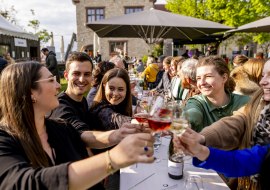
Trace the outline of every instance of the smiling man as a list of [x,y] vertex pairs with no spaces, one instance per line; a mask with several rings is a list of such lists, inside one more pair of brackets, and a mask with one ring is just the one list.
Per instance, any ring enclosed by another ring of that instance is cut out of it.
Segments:
[[66,63],[66,69],[64,72],[64,76],[67,81],[67,88],[65,92],[61,92],[58,96],[59,106],[51,113],[50,118],[60,118],[72,124],[73,127],[78,131],[81,136],[82,141],[85,143],[88,148],[104,148],[115,145],[120,142],[123,138],[129,134],[133,134],[139,131],[141,131],[141,127],[139,125],[129,124],[123,124],[121,129],[116,130],[112,130],[104,132],[96,131],[90,131],[95,127],[89,125],[89,123],[94,124],[94,121],[91,117],[88,112],[88,105],[86,99],[83,95],[89,90],[91,86],[93,65],[90,57],[86,54],[82,52],[74,52],[70,54]]

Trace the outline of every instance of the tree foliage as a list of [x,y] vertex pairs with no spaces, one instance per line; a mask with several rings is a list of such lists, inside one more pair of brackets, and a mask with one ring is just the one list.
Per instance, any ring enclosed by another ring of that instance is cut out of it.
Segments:
[[34,29],[34,34],[38,35],[39,38],[41,42],[46,43],[50,40],[51,36],[49,32],[45,29],[41,29],[39,28],[40,26],[40,21],[35,18],[35,11],[32,9],[30,9],[30,11],[33,17],[34,17],[33,20],[29,20],[28,25],[30,27]]
[[0,6],[0,15],[1,15],[9,21],[14,24],[17,24],[17,21],[15,16],[17,12],[15,8],[13,7],[15,6],[11,6],[11,7],[7,9],[5,8],[1,8]]
[[[270,0],[167,0],[166,8],[172,12],[188,16],[209,20],[230,26],[237,27],[260,19],[265,17],[270,16]],[[257,44],[262,44],[269,41],[270,35],[268,34],[241,34],[237,36],[238,41],[243,43],[248,40],[253,38],[253,41],[259,43]]]
[[174,13],[176,13],[194,17],[209,20],[231,26],[236,27],[240,26],[247,23],[263,18],[270,15],[270,0],[168,0],[166,6],[167,9]]
[[46,43],[51,39],[51,35],[50,34],[46,29],[41,29],[43,30],[39,30],[37,33],[37,34],[39,37],[40,41]]

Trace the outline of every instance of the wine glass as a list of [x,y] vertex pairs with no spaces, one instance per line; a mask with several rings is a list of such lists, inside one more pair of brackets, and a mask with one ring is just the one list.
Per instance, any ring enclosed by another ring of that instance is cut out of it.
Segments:
[[[169,129],[171,124],[172,109],[165,103],[163,103],[163,105],[156,110],[153,115],[148,118],[148,120],[149,128],[154,132],[152,133],[155,138],[154,149],[157,150],[161,144],[161,131]],[[156,162],[160,161],[160,159],[156,158]]]
[[[171,125],[170,130],[173,134],[178,136],[183,134],[188,127],[190,127],[189,119],[187,111],[185,110],[181,104],[182,103],[175,103],[173,106],[172,122]],[[179,150],[175,153],[175,157],[184,157],[185,155],[183,151]]]
[[134,114],[134,118],[141,124],[149,122],[148,121],[149,115],[150,117],[149,113],[152,103],[152,98],[150,97],[145,96],[143,97],[142,98],[138,104],[139,104],[139,106],[136,111],[139,113]]
[[186,190],[204,190],[203,182],[201,177],[199,175],[189,174],[185,181],[185,186]]
[[179,135],[183,134],[188,127],[190,127],[189,119],[188,118],[188,114],[186,110],[185,110],[181,104],[174,104],[173,107],[172,119],[172,123],[170,129],[175,135]]

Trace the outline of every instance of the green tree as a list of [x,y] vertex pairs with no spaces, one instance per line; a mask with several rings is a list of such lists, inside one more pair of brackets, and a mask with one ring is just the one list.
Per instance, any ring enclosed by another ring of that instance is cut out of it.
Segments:
[[[34,20],[30,20],[28,24],[28,26],[34,29],[34,34],[36,34],[38,29],[39,29],[40,23],[40,21],[36,19],[32,19]],[[32,9],[30,9],[32,15],[35,16],[35,11]]]
[[260,47],[261,48],[262,48],[265,55],[267,55],[268,51],[270,48],[270,34],[266,33],[263,33],[259,34],[253,37],[253,41],[258,43]]
[[174,13],[176,13],[194,17],[213,21],[225,24],[230,26],[237,27],[242,25],[265,17],[270,15],[270,10],[269,8],[270,4],[270,0],[168,0],[166,6],[167,9]]
[[[34,29],[34,34],[38,35],[39,38],[41,42],[45,43],[49,41],[50,40],[52,36],[50,35],[50,31],[49,33],[46,29],[41,29],[41,30],[39,29],[40,23],[40,21],[34,18],[34,19],[33,20],[29,20],[28,26]],[[32,9],[30,9],[31,13],[33,17],[35,16],[35,11]]]
[[30,20],[28,24],[28,26],[34,29],[34,34],[36,34],[40,24],[41,23],[37,20]]
[[[237,27],[245,24],[265,17],[270,16],[270,0],[167,0],[166,8],[172,12],[188,16],[209,20],[227,25],[234,27]],[[262,45],[269,41],[269,34],[256,34],[238,34],[231,37],[231,40],[237,41],[242,45],[252,39],[255,42]]]
[[0,15],[1,15],[12,23],[15,24],[17,24],[17,20],[15,16],[17,12],[15,8],[13,7],[15,6],[11,6],[11,7],[7,9],[5,8],[0,8]]
[[39,37],[40,41],[45,43],[49,41],[51,39],[51,35],[50,34],[46,29],[41,29],[43,30],[39,30],[37,33],[37,34]]

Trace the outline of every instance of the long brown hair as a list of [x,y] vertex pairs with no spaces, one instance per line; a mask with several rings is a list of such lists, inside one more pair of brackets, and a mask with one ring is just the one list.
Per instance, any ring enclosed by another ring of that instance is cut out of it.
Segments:
[[0,107],[1,113],[0,128],[5,131],[16,139],[20,142],[25,152],[33,167],[49,166],[49,162],[46,154],[42,147],[42,145],[36,129],[34,117],[34,112],[33,105],[31,97],[31,89],[39,89],[39,83],[35,83],[35,81],[39,80],[41,77],[40,71],[43,66],[41,64],[34,62],[28,62],[24,63],[20,63],[9,65],[2,73],[0,81]]
[[93,78],[92,82],[92,86],[97,87],[98,87],[105,73],[109,70],[115,68],[115,64],[111,62],[103,61],[99,63],[98,63],[94,69],[92,74]]
[[230,76],[230,71],[227,64],[224,59],[218,56],[207,56],[209,57],[205,57],[199,60],[198,65],[197,63],[196,68],[203,66],[206,66],[211,65],[215,66],[215,70],[219,73],[220,76],[224,76],[222,75],[227,74],[228,79],[227,80],[224,85],[224,89],[228,91],[233,92],[235,87],[235,83],[231,77]]
[[126,95],[125,99],[116,107],[119,107],[122,112],[121,114],[128,116],[132,116],[132,104],[131,95],[130,80],[128,74],[126,70],[121,68],[115,68],[108,71],[107,72],[103,77],[101,83],[99,87],[92,106],[91,109],[93,109],[100,103],[105,100],[106,102],[107,100],[105,94],[105,87],[104,87],[109,80],[115,77],[117,77],[123,79],[126,85]]
[[263,90],[261,89],[254,93],[254,94],[251,99],[246,106],[245,109],[247,120],[245,132],[242,140],[240,146],[241,150],[243,148],[247,148],[251,146],[252,134],[255,126],[258,121],[259,116],[261,111],[266,104],[267,104],[263,99]]

